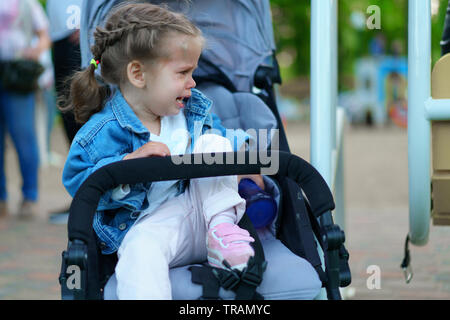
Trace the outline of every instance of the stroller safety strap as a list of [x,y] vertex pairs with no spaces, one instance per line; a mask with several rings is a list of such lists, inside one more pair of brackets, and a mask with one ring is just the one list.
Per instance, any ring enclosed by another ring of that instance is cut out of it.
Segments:
[[203,266],[193,266],[189,268],[192,274],[192,282],[203,286],[203,295],[198,299],[205,300],[220,300],[219,291],[221,286],[226,290],[231,290],[236,293],[235,300],[264,300],[264,296],[255,291],[262,281],[264,272],[267,265],[266,261],[259,263],[253,257],[249,259],[248,266],[242,271],[234,269],[221,269],[205,265]]

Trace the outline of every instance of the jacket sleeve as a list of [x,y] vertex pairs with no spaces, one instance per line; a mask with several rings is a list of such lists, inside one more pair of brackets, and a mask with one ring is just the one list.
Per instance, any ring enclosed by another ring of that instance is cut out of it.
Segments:
[[[123,160],[123,157],[127,154],[116,155],[103,158],[96,162],[91,159],[87,151],[75,140],[70,149],[63,172],[62,181],[69,194],[73,197],[82,184],[93,172],[102,167],[111,163]],[[140,209],[144,201],[146,196],[144,184],[138,184],[129,189],[128,191],[125,185],[126,194],[118,197],[118,189],[124,188],[124,186],[120,186],[115,189],[108,190],[101,198],[98,205],[98,210],[116,209],[120,207],[127,207],[134,210]]]

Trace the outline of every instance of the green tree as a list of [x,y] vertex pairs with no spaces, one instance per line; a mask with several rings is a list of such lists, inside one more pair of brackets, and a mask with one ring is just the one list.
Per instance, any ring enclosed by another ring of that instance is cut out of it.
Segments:
[[[385,40],[385,54],[392,54],[394,46],[401,55],[407,55],[407,48],[408,28],[407,24],[408,16],[408,0],[339,0],[338,5],[338,45],[339,85],[340,89],[347,89],[352,84],[345,80],[352,76],[354,63],[359,58],[370,54],[370,43],[376,37],[382,35]],[[275,38],[280,61],[284,75],[288,78],[292,76],[308,76],[310,65],[310,1],[286,0],[271,0]],[[439,12],[432,17],[432,59],[433,63],[439,58],[440,54],[439,42],[441,38],[447,0],[439,0]],[[377,5],[380,9],[381,29],[368,29],[364,23],[371,13],[366,10],[371,5]],[[354,17],[363,17],[363,26],[359,29],[355,26]]]

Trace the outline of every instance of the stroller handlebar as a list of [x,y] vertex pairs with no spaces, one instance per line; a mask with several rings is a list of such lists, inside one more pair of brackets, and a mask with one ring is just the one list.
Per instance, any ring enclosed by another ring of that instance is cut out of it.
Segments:
[[75,195],[71,204],[68,225],[68,234],[70,242],[76,239],[87,243],[91,233],[93,218],[101,197],[107,190],[112,189],[121,184],[133,184],[145,182],[150,182],[218,176],[252,174],[264,173],[263,169],[272,168],[275,164],[277,172],[274,176],[279,179],[286,177],[290,178],[297,182],[306,194],[313,213],[318,216],[327,211],[334,209],[334,202],[330,189],[320,174],[311,164],[299,157],[288,152],[267,150],[263,154],[255,151],[238,152],[191,154],[186,154],[182,156],[175,156],[144,158],[119,161],[105,166],[92,173],[83,183]]

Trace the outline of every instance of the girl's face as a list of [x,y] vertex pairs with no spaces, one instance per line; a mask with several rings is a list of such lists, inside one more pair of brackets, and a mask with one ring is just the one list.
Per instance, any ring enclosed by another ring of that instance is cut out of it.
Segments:
[[144,75],[146,84],[143,89],[144,95],[143,103],[148,111],[158,116],[176,115],[184,106],[185,100],[191,96],[191,89],[197,86],[191,75],[197,66],[202,48],[202,44],[200,39],[189,36],[181,35],[175,35],[164,42],[168,47],[169,56],[161,59],[154,63],[146,70]]

